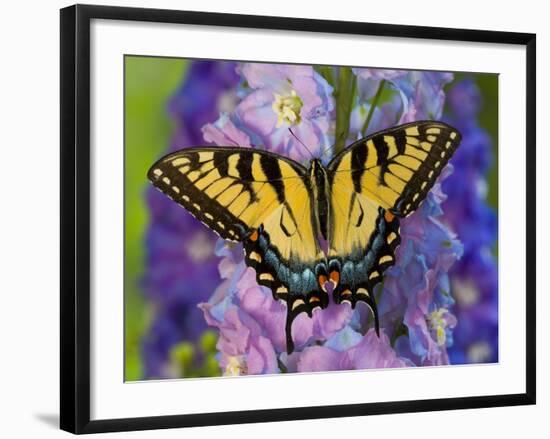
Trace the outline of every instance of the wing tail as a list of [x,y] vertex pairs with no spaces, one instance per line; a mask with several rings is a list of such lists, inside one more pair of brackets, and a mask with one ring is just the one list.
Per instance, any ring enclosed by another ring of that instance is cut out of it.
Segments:
[[340,257],[333,257],[329,262],[329,278],[337,281],[333,293],[333,300],[336,304],[347,302],[355,309],[357,303],[361,301],[367,304],[373,314],[376,332],[379,333],[379,323],[377,306],[375,296],[375,287],[382,281],[384,271],[395,263],[395,252],[400,243],[399,228],[399,218],[379,207],[374,232],[371,232],[368,244],[362,248],[356,247],[347,258]]
[[327,277],[326,261],[320,257],[316,263],[304,264],[294,259],[286,260],[271,242],[270,235],[262,226],[252,232],[244,242],[245,258],[246,264],[255,270],[257,283],[270,289],[275,300],[282,300],[287,306],[287,315],[285,327],[286,334],[287,354],[293,353],[295,347],[291,332],[293,320],[304,311],[310,318],[315,308],[325,309],[329,301],[328,295],[321,284]]

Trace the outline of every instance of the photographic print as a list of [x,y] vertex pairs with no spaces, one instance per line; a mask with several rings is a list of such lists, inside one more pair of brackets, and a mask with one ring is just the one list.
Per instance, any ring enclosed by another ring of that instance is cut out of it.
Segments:
[[124,61],[125,153],[125,377],[126,381],[457,365],[498,362],[498,74],[360,67],[170,58],[125,55]]

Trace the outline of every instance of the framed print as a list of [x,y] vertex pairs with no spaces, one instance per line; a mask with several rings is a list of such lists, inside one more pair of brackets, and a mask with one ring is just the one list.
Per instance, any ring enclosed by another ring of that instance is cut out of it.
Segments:
[[535,404],[535,35],[517,33],[81,5],[61,9],[61,429],[83,433],[485,407]]

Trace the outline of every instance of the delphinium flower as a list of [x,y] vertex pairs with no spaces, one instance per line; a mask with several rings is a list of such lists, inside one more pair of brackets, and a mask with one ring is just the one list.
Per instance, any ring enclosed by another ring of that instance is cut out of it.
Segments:
[[[310,66],[280,65],[253,63],[240,64],[238,70],[242,77],[242,86],[239,90],[240,101],[233,112],[223,113],[215,123],[204,126],[205,137],[219,145],[234,145],[247,146],[252,145],[285,155],[299,161],[310,159],[324,147],[330,145],[331,139],[329,132],[334,105],[331,86]],[[226,136],[218,136],[221,130]]]
[[[244,265],[241,246],[219,242],[217,253],[222,258],[219,268],[223,281],[209,301],[201,305],[207,322],[219,331],[218,349],[221,372],[227,375],[395,367],[449,363],[447,349],[453,342],[452,330],[458,322],[449,308],[453,305],[448,270],[461,255],[462,247],[456,236],[440,219],[445,195],[437,183],[419,210],[403,221],[401,226],[402,244],[396,255],[396,265],[387,271],[385,281],[375,292],[379,304],[380,338],[373,329],[373,320],[366,307],[359,304],[354,312],[348,304],[336,305],[331,303],[327,309],[316,311],[311,319],[302,313],[293,321],[292,332],[296,349],[291,355],[286,355],[285,332],[286,307],[279,301],[274,301],[269,289],[257,285],[254,271]],[[300,66],[245,64],[238,69],[243,79],[238,95],[240,99],[233,112],[228,112],[203,127],[205,139],[224,146],[228,140],[237,145],[264,148],[304,162],[311,157],[305,148],[319,155],[334,137],[334,120],[333,85],[311,68]],[[440,119],[445,96],[442,87],[453,79],[449,73],[358,70],[358,93],[351,114],[348,141],[399,122],[428,118]],[[386,103],[378,107],[379,92],[386,83],[390,93]],[[451,171],[450,166],[440,179],[447,177]]]
[[[401,226],[402,243],[396,253],[396,264],[387,271],[380,297],[380,312],[383,325],[392,329],[395,338],[395,346],[398,352],[418,365],[433,365],[448,364],[447,348],[451,346],[453,341],[452,329],[456,326],[456,318],[449,309],[454,304],[449,283],[448,271],[462,254],[462,246],[453,232],[440,221],[442,213],[441,204],[446,198],[441,189],[441,185],[437,183],[417,212],[402,221]],[[452,172],[449,166],[441,176],[442,181]],[[399,335],[406,328],[405,335]]]
[[463,140],[452,161],[455,171],[443,184],[443,188],[448,195],[448,200],[444,204],[445,214],[443,218],[458,234],[464,246],[464,256],[450,271],[451,284],[456,302],[453,310],[458,320],[457,328],[450,354],[453,363],[498,362],[498,276],[496,260],[493,253],[497,238],[497,218],[495,212],[487,204],[486,176],[492,164],[492,141],[487,132],[479,125],[478,116],[483,104],[480,91],[473,78],[466,78],[457,83],[449,90],[448,97],[449,111],[445,118],[462,132]]
[[[347,328],[337,335],[348,337],[351,342],[348,349],[341,348],[347,345],[340,342],[333,348],[330,341],[321,346],[312,346],[305,348],[296,361],[296,371],[303,372],[346,370],[382,368],[392,368],[414,366],[412,362],[406,358],[400,357],[390,345],[390,340],[383,329],[379,337],[372,328],[363,336]],[[352,333],[345,335],[345,330]]]
[[[172,350],[182,343],[189,343],[188,348],[193,350],[199,346],[198,341],[208,326],[197,306],[199,302],[207,299],[220,282],[214,248],[217,237],[175,203],[150,186],[145,193],[151,218],[146,235],[146,265],[142,285],[153,314],[150,326],[144,335],[142,344],[145,378],[178,377],[183,373],[173,361]],[[192,62],[181,87],[169,102],[169,111],[176,123],[176,129],[169,150],[204,144],[201,128],[204,124],[218,117],[220,109],[230,110],[235,100],[234,91],[240,77],[235,72],[235,64],[203,61]],[[198,361],[204,360],[199,356],[192,366],[198,367]]]
[[[286,351],[285,331],[286,307],[279,301],[274,301],[270,290],[257,284],[254,269],[245,266],[240,246],[233,250],[229,249],[229,245],[220,240],[217,254],[223,257],[219,266],[221,276],[225,279],[208,302],[200,305],[209,324],[219,329],[220,335],[218,346],[220,353],[220,364],[224,373],[231,375],[237,374],[272,373],[279,372],[279,366],[286,368],[279,355]],[[304,314],[297,317],[293,324],[294,344],[299,348],[315,340],[326,340],[343,328],[351,317],[352,313],[349,306],[332,305],[321,312],[315,312],[311,319]]]
[[453,80],[453,74],[446,72],[412,71],[363,68],[354,68],[353,72],[357,75],[358,85],[358,100],[355,111],[365,114],[369,111],[376,93],[380,87],[395,91],[390,96],[387,102],[375,106],[372,119],[368,125],[368,132],[363,133],[356,121],[356,129],[359,137],[399,124],[418,120],[437,119],[441,117],[445,100],[444,86]]

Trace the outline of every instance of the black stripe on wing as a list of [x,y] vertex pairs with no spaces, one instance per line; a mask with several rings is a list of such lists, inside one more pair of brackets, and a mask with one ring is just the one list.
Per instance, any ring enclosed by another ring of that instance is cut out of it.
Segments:
[[[198,170],[210,161],[200,162],[200,153],[208,153],[206,150],[195,151],[191,150],[185,150],[185,158],[190,160],[182,165],[175,165],[170,159],[179,152],[165,157],[153,165],[148,172],[148,177],[155,187],[182,206],[194,216],[224,239],[237,242],[245,238],[249,230],[248,225],[235,216],[227,209],[216,202],[205,194],[203,189],[199,189],[194,183],[205,177],[212,169],[202,172]],[[212,158],[214,167],[219,172],[221,177],[227,177],[228,168],[226,157],[222,154],[214,154]],[[201,172],[197,177],[190,178],[189,174],[195,172]],[[182,172],[183,167],[188,168],[186,173]]]
[[379,203],[394,214],[403,217],[411,213],[417,209],[454,153],[461,140],[460,132],[443,122],[429,121],[418,121],[381,131],[356,142],[337,155],[328,165],[329,178],[333,178],[335,173],[344,172],[350,173],[354,190]]

